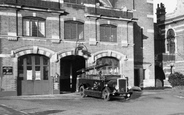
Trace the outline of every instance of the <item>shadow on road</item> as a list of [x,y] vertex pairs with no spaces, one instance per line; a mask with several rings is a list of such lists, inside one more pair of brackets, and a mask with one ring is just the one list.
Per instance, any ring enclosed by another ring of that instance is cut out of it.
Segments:
[[46,111],[38,112],[34,113],[30,113],[27,115],[46,115],[58,113],[66,111],[64,110],[48,110]]
[[174,114],[168,114],[171,115],[184,115],[184,113],[176,113]]
[[25,113],[21,111],[16,110],[12,108],[8,107],[4,105],[0,105],[0,108],[4,109],[5,112],[1,114],[1,113],[0,111],[0,115],[48,115],[62,112],[67,111],[65,110],[48,110],[39,112],[31,113]]

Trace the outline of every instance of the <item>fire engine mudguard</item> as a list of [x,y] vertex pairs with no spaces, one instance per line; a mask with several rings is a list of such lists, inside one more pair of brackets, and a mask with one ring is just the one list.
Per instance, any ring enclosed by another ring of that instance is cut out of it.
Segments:
[[111,96],[110,91],[108,87],[105,87],[102,92],[102,97],[105,101],[109,101],[111,98]]
[[84,85],[81,85],[79,88],[79,92],[81,97],[84,98],[86,96],[84,92],[85,89]]

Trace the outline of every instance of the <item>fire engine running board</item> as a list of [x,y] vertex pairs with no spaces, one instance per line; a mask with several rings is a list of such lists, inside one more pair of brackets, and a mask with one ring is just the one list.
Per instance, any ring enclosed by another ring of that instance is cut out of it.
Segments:
[[89,90],[84,90],[84,94],[88,96],[101,97],[102,94],[101,91]]

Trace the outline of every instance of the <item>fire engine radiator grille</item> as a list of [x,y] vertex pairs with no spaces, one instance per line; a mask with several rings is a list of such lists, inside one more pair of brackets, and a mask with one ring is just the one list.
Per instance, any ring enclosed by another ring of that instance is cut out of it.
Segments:
[[119,92],[127,92],[127,83],[126,79],[117,79],[117,84],[119,87]]

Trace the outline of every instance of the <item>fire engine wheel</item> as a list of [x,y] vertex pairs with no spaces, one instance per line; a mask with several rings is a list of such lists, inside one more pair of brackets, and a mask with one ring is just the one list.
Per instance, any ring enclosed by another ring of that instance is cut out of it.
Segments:
[[109,101],[111,98],[110,97],[110,93],[108,89],[106,88],[105,88],[102,93],[102,97],[105,101]]
[[80,86],[79,92],[80,90],[80,96],[84,98],[85,96],[84,90],[85,90],[84,86]]

